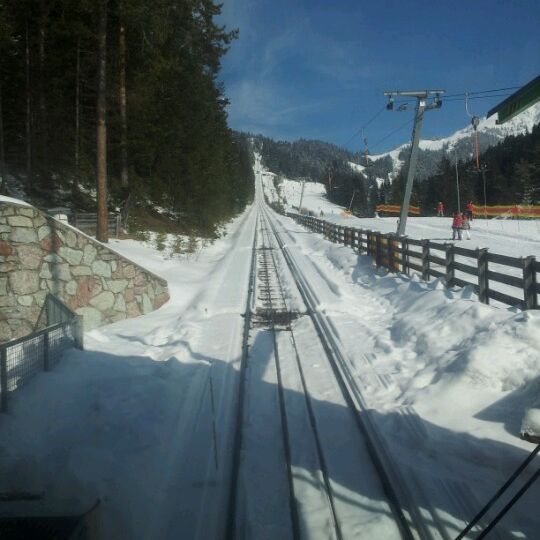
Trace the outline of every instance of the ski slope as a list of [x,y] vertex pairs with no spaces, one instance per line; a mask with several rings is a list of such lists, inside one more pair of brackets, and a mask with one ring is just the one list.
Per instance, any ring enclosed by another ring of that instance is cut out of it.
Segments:
[[[131,240],[113,241],[114,248],[166,278],[172,299],[158,311],[85,333],[86,351],[68,351],[55,370],[37,376],[11,397],[9,414],[0,420],[0,491],[45,492],[41,506],[49,511],[86,509],[100,498],[104,538],[124,539],[223,538],[227,528],[239,384],[245,319],[260,209],[255,204],[227,226],[227,234],[192,257],[167,257],[147,244]],[[280,256],[289,258],[310,296],[310,311],[326,324],[327,334],[340,354],[392,465],[429,528],[431,538],[441,538],[440,529],[451,539],[503,482],[533,447],[519,438],[523,415],[534,425],[540,379],[540,313],[497,308],[478,303],[470,289],[445,289],[441,282],[421,283],[417,278],[377,272],[370,259],[309,232],[290,219],[268,211],[268,219],[281,238]],[[395,530],[368,462],[346,452],[354,447],[351,439],[327,438],[323,449],[330,465],[330,481],[344,517],[355,504],[361,510],[344,519],[345,538],[394,538]],[[265,443],[253,436],[240,454],[246,473],[241,476],[239,515],[248,538],[283,538],[272,531],[284,531],[283,491],[273,500],[271,486],[280,485],[278,476],[249,473],[261,465],[270,473],[280,467],[275,436]],[[341,428],[349,414],[306,319],[302,314],[294,323],[301,360],[308,371],[310,392],[315,396],[320,428]],[[268,359],[272,345],[261,338],[250,354],[253,362],[249,375],[248,423],[261,437],[280,425],[276,399],[261,400],[255,409],[255,397],[276,396],[276,373]],[[493,538],[534,538],[540,525],[537,509],[540,486],[536,484],[496,528]],[[332,529],[315,527],[322,517],[311,481],[321,473],[305,449],[291,457],[296,479],[305,488],[305,523],[313,538],[328,538]],[[340,209],[328,205],[317,185],[306,184],[303,206],[323,210],[338,221]],[[302,301],[285,265],[281,267],[285,303],[303,314]],[[285,401],[293,405],[305,399],[291,370],[287,370]],[[434,223],[419,221],[417,231],[447,232],[444,217]],[[508,239],[490,229],[483,232],[487,243],[501,238],[509,244],[522,242],[514,232]],[[256,162],[259,204],[263,204],[259,188],[272,177]],[[308,439],[299,416],[293,416],[299,427],[297,444]],[[394,226],[396,220],[372,219],[369,226]],[[299,193],[293,183],[285,183],[290,203]],[[471,246],[481,235],[475,230]]]
[[[468,249],[487,248],[496,253],[512,256],[534,256],[540,259],[540,220],[518,220],[500,218],[488,220],[476,219],[471,224],[471,240],[459,240],[459,245]],[[344,208],[334,204],[327,199],[324,185],[319,183],[305,183],[302,205],[304,209],[319,217],[322,210],[324,219],[342,225],[389,233],[395,233],[397,229],[397,217],[371,218],[361,218],[345,215]],[[452,242],[451,217],[408,217],[406,233],[410,238]],[[292,211],[299,206],[302,186],[301,182],[284,179],[280,189],[281,200],[286,200],[286,210]],[[272,182],[273,174],[263,173],[263,185],[270,200],[277,200],[277,195]]]

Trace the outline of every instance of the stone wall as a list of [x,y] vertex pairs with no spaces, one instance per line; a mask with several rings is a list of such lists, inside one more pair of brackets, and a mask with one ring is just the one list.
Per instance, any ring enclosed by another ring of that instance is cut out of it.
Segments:
[[47,293],[51,292],[77,313],[83,316],[85,330],[120,320],[146,314],[162,306],[169,298],[166,281],[137,265],[81,232],[46,215],[32,207],[0,202],[0,343],[31,333],[37,321]]

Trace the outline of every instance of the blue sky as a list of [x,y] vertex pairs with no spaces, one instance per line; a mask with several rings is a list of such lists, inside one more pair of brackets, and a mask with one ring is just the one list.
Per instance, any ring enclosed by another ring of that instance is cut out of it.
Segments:
[[[352,136],[386,104],[384,90],[442,88],[449,94],[509,87],[523,84],[540,74],[540,0],[227,0],[222,0],[224,4],[220,23],[241,32],[224,59],[220,76],[230,100],[229,123],[232,128],[266,135],[276,139],[293,140],[299,138],[321,139],[354,150],[363,150],[362,135]],[[364,130],[372,153],[379,153],[411,139],[411,123],[391,136],[387,135],[413,117],[413,109],[401,113],[384,111]],[[444,102],[442,109],[427,112],[422,138],[444,137],[468,123],[463,101]],[[471,111],[480,116],[503,98],[471,100]]]

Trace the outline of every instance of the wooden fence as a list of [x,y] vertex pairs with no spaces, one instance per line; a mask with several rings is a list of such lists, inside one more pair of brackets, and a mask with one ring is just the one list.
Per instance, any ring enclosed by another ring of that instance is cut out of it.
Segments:
[[369,230],[342,226],[319,218],[293,213],[286,214],[311,230],[322,234],[331,241],[351,247],[360,253],[365,253],[373,257],[377,267],[386,267],[392,272],[417,273],[426,281],[433,277],[443,279],[447,287],[458,286],[472,286],[477,294],[480,301],[487,304],[492,300],[523,309],[537,309],[540,285],[537,281],[537,275],[540,271],[540,263],[533,256],[523,257],[513,257],[491,253],[487,248],[474,250],[463,248],[452,243],[442,243],[429,240],[420,240]]

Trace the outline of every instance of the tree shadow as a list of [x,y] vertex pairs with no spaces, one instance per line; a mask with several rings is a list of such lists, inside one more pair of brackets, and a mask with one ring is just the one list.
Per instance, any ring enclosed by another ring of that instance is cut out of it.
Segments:
[[[40,511],[65,512],[75,505],[87,505],[89,500],[101,499],[105,538],[224,538],[235,440],[236,404],[239,385],[238,359],[231,364],[194,349],[188,341],[177,341],[189,351],[190,363],[180,362],[174,357],[161,363],[144,356],[129,356],[74,350],[51,372],[36,377],[24,388],[14,394],[11,417],[0,422],[0,433],[11,435],[0,444],[0,487],[15,483],[19,487],[45,490]],[[376,425],[393,467],[398,471],[407,490],[418,500],[428,527],[446,526],[456,534],[527,455],[526,451],[502,442],[452,431],[398,410],[361,412],[361,417]],[[367,467],[365,482],[358,482],[358,473],[345,461],[329,469],[330,482],[338,487],[335,497],[362,510],[388,515],[382,489]],[[276,494],[268,489],[277,482],[288,485],[286,468],[271,469],[272,460],[260,455],[259,497],[241,503],[261,506],[261,511],[269,511],[262,501],[274,501],[273,511],[261,517],[269,538],[288,538],[292,534],[288,499],[275,501]],[[267,424],[268,451],[281,446],[271,439],[281,428],[277,385],[261,378],[273,360],[272,351],[258,345],[259,333],[251,349],[262,356],[250,358],[253,386],[244,405],[253,412],[262,403],[275,412],[273,425]],[[535,485],[496,529],[502,539],[513,535],[509,531],[521,531],[525,538],[534,538],[539,527],[535,505],[540,495],[539,487]],[[329,429],[350,423],[351,410],[330,401],[316,400],[312,403],[319,428]],[[309,483],[318,477],[317,463],[307,454],[294,454],[293,469]],[[306,407],[303,392],[284,389],[283,398],[289,411],[299,411]],[[354,434],[333,443],[333,451],[339,454],[356,442]],[[481,419],[500,421],[497,407],[479,414]],[[0,504],[0,515],[23,511],[20,506]],[[268,472],[276,476],[276,481],[266,482]],[[516,399],[522,404],[525,396],[518,392]],[[257,467],[249,471],[253,477],[259,474]],[[27,472],[17,478],[22,466]],[[30,437],[36,444],[27,444]]]
[[519,388],[511,392],[507,395],[476,414],[475,418],[491,422],[502,423],[509,434],[518,437],[520,434],[521,423],[526,411],[530,408],[536,406],[540,403],[540,375]]

